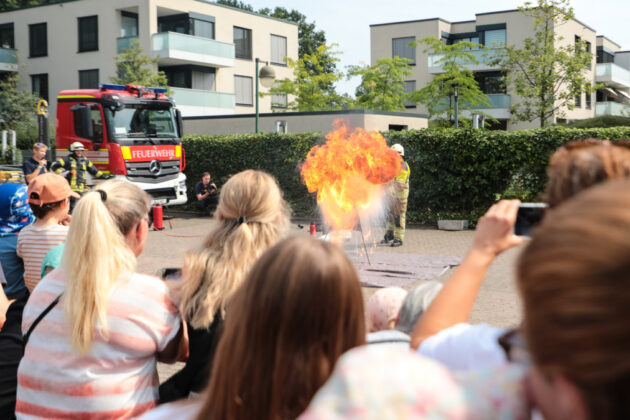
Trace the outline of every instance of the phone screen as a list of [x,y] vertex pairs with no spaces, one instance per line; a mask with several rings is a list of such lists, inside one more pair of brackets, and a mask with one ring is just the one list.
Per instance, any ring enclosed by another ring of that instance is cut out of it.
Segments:
[[529,236],[533,228],[535,228],[540,222],[543,219],[547,204],[543,203],[521,203],[517,215],[516,222],[514,228],[514,234],[521,236]]

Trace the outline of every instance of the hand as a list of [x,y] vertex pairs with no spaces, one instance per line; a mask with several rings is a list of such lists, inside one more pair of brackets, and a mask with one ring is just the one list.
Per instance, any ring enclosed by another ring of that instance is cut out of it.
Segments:
[[114,175],[110,173],[111,174],[104,173],[101,177],[102,179],[106,179],[105,180],[114,178]]
[[502,252],[506,250],[522,243],[523,239],[513,234],[513,228],[520,203],[520,200],[502,200],[492,206],[478,222],[472,249],[482,253],[492,259]]
[[44,159],[42,159],[39,163],[40,166],[44,168],[47,167],[47,161]]

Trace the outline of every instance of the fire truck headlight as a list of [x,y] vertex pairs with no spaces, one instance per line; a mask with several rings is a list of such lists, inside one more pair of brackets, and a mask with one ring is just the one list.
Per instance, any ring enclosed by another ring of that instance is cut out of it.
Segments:
[[186,185],[185,181],[180,181],[178,187],[179,190],[185,192],[186,190]]

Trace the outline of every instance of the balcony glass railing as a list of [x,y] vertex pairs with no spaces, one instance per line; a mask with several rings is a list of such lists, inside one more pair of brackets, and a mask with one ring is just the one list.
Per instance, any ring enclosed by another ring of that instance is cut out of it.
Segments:
[[[498,49],[486,49],[473,50],[467,51],[474,56],[478,63],[478,64],[471,63],[466,59],[463,58],[456,61],[458,64],[473,68],[476,67],[491,67],[490,62],[498,57],[502,50]],[[429,54],[428,59],[428,68],[441,68],[443,64],[439,61],[444,57],[444,54]]]
[[118,54],[122,53],[123,49],[128,49],[131,47],[132,41],[134,41],[138,40],[138,36],[130,36],[128,37],[121,37],[117,38],[117,52]]
[[595,115],[598,116],[604,115],[623,116],[630,116],[630,105],[614,102],[597,102],[595,109]]
[[612,63],[600,63],[596,65],[595,74],[596,77],[595,82],[605,82],[616,81],[621,83],[627,86],[630,86],[630,70],[624,68],[616,64]]
[[190,35],[171,32],[153,34],[153,51],[168,51],[175,50],[202,55],[219,57],[226,59],[234,59],[235,55],[235,48],[233,44],[222,42],[211,39]]
[[[463,104],[460,102],[461,106],[467,109],[509,109],[511,101],[510,99],[510,95],[504,94],[486,94],[489,105],[485,105],[481,104],[477,105]],[[448,99],[445,98],[443,107],[441,106],[437,109],[446,109],[448,106]]]
[[235,105],[235,95],[233,94],[203,90],[180,88],[174,88],[170,88],[173,93],[173,98],[177,105],[211,108],[234,109]]
[[11,64],[17,65],[17,51],[16,49],[6,48],[0,48],[0,63]]

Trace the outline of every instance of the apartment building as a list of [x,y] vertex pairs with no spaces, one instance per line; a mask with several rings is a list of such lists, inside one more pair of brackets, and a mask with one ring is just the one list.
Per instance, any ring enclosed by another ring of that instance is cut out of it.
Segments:
[[[506,72],[492,65],[491,60],[503,45],[523,46],[524,38],[533,37],[533,18],[523,15],[517,10],[477,13],[475,20],[456,22],[450,22],[441,18],[427,19],[371,25],[371,60],[374,65],[379,58],[398,56],[408,58],[413,68],[413,74],[406,82],[407,91],[421,89],[436,75],[444,71],[439,63],[440,55],[425,53],[422,46],[414,48],[408,46],[410,41],[431,37],[435,37],[449,44],[465,40],[484,45],[490,51],[472,50],[479,64],[466,64],[472,71],[481,89],[488,97],[489,105],[478,109],[500,121],[495,128],[512,130],[539,127],[540,121],[520,122],[511,118],[510,106],[522,100],[500,82]],[[574,19],[553,28],[560,38],[559,45],[571,45],[581,40],[593,55],[591,67],[584,70],[593,83],[605,83],[606,87],[598,90],[597,94],[583,93],[575,98],[575,108],[556,118],[557,122],[589,118],[599,115],[620,115],[628,113],[630,96],[627,91],[630,86],[630,52],[622,52],[620,46],[602,36],[597,36],[596,30]],[[407,104],[408,112],[427,112],[423,105]]]
[[[65,89],[96,88],[101,83],[111,83],[110,78],[116,75],[115,56],[137,39],[145,54],[159,60],[152,70],[165,72],[175,100],[184,116],[254,113],[256,59],[266,62],[274,69],[277,79],[292,77],[285,58],[298,59],[298,30],[296,24],[202,0],[70,0],[0,13],[0,71],[21,71],[21,88],[30,90],[40,97],[48,100],[52,120],[55,116],[57,92]],[[287,103],[287,97],[260,97],[260,112],[271,112],[272,105],[281,107]]]

